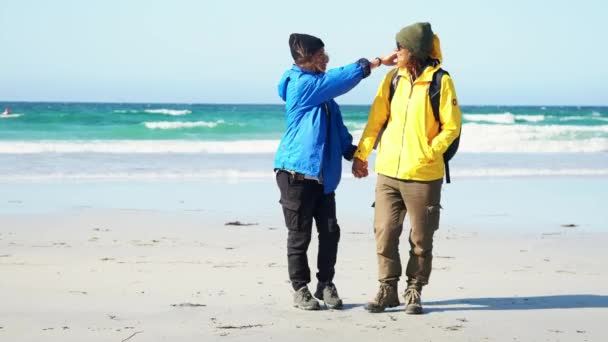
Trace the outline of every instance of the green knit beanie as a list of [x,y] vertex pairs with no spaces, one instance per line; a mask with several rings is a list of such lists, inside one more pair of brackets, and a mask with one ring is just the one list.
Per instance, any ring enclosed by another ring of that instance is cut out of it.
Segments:
[[431,52],[433,47],[433,39],[434,35],[430,23],[416,23],[405,27],[396,34],[396,40],[399,44],[407,49],[416,57],[422,60],[425,60]]

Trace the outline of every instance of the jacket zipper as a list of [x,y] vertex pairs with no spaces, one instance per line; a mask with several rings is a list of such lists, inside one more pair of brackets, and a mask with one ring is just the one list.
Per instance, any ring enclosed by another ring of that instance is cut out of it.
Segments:
[[395,178],[398,178],[398,175],[400,167],[401,157],[403,149],[405,142],[405,130],[406,126],[407,114],[409,107],[409,103],[410,103],[413,90],[414,82],[411,82],[410,92],[408,98],[405,111],[404,121],[402,137],[402,143],[400,151],[398,165],[396,171]]

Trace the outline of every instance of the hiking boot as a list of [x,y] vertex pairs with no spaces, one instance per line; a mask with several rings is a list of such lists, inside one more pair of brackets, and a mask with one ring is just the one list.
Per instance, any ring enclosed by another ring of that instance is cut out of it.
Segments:
[[423,309],[421,303],[421,293],[419,289],[415,287],[410,287],[404,292],[405,306],[405,310],[406,314],[422,314]]
[[343,305],[342,301],[339,297],[335,285],[331,282],[326,283],[318,282],[317,289],[314,295],[317,299],[324,301],[324,304],[330,309],[341,309]]
[[397,283],[381,283],[379,290],[374,300],[366,305],[365,309],[372,313],[378,313],[383,312],[386,308],[390,308],[395,307],[400,305],[398,296]]
[[294,294],[294,307],[299,308],[305,310],[319,310],[320,308],[319,302],[315,299],[314,299],[307,286],[305,286],[297,290]]

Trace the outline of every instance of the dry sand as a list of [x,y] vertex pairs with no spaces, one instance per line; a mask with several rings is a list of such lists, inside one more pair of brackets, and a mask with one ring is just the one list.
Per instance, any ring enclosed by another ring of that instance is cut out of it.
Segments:
[[[586,232],[576,227],[560,227],[544,233],[504,233],[440,229],[436,235],[434,269],[430,284],[423,292],[425,315],[405,316],[402,306],[381,314],[368,314],[362,306],[374,296],[377,286],[373,235],[365,223],[343,230],[335,282],[346,305],[343,311],[304,312],[291,307],[292,293],[288,282],[285,251],[286,232],[280,222],[248,222],[241,217],[209,218],[203,212],[169,213],[141,210],[98,211],[84,209],[58,214],[0,215],[0,341],[259,341],[263,340],[292,341],[337,340],[370,341],[380,339],[393,341],[607,341],[608,335],[604,327],[608,314],[607,233]],[[311,265],[315,265],[316,247],[314,238],[309,255]],[[246,226],[225,226],[224,222],[235,221],[258,224]]]

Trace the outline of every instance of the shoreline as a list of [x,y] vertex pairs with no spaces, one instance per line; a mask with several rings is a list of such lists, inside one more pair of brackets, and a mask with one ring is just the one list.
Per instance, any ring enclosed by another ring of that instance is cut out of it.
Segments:
[[[238,178],[231,180],[216,179],[200,180],[141,180],[49,182],[0,182],[3,191],[0,195],[0,215],[54,213],[70,215],[89,210],[133,210],[175,213],[203,212],[214,220],[248,220],[282,226],[282,218],[278,202],[279,194],[274,179],[248,181]],[[582,177],[557,176],[553,177],[508,177],[454,178],[452,183],[443,185],[441,227],[464,230],[544,231],[559,230],[561,225],[574,224],[580,229],[590,231],[608,231],[608,214],[603,208],[601,199],[608,190],[608,177]],[[373,221],[373,210],[370,206],[374,199],[375,177],[356,179],[344,178],[336,193],[338,221],[344,229],[370,228]]]

